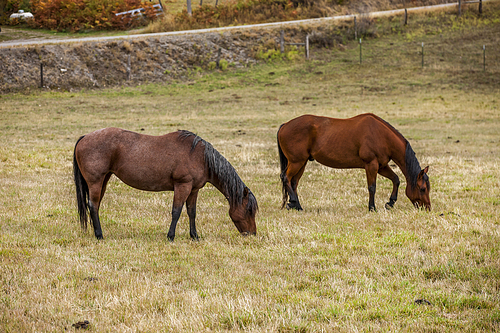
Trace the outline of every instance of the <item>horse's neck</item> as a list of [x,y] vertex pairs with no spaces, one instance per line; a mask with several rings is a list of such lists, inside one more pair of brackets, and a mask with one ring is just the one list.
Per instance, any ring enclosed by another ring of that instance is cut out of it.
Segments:
[[231,200],[229,200],[229,195],[227,192],[226,187],[222,184],[217,176],[213,175],[208,181],[210,183],[222,193],[229,202],[231,202]]
[[406,161],[406,147],[407,141],[405,140],[402,145],[402,150],[400,146],[393,154],[392,159],[400,169],[405,177],[406,181],[408,185],[406,186],[411,186],[410,176],[407,170]]

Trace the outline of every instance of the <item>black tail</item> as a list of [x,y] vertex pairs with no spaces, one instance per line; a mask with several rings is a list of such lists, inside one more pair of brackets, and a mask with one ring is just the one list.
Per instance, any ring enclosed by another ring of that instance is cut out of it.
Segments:
[[284,208],[287,203],[288,199],[288,193],[286,189],[286,171],[288,164],[288,160],[284,154],[281,148],[279,141],[279,132],[281,128],[284,124],[282,124],[279,129],[277,135],[278,153],[279,151],[280,167],[281,171],[280,176],[282,183],[283,200],[281,209],[282,208]]
[[80,137],[75,145],[73,160],[73,166],[74,180],[76,188],[76,194],[78,211],[81,225],[82,229],[87,229],[87,217],[88,207],[89,191],[88,186],[85,180],[82,175],[76,159],[75,151],[78,144],[85,136]]

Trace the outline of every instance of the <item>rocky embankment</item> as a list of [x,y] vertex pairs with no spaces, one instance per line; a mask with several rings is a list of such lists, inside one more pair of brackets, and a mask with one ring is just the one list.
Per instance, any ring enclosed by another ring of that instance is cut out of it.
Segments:
[[[231,67],[242,67],[256,62],[256,54],[261,50],[279,48],[279,29],[262,29],[260,30],[239,30],[221,33],[210,33],[115,40],[103,42],[69,43],[39,45],[5,48],[0,48],[0,93],[23,91],[41,88],[41,63],[43,67],[43,89],[72,90],[126,85],[136,85],[140,83],[167,82],[174,80],[189,78],[189,74],[197,70],[213,70],[220,54],[221,64]],[[302,41],[307,32],[300,28],[287,29],[287,41]]]

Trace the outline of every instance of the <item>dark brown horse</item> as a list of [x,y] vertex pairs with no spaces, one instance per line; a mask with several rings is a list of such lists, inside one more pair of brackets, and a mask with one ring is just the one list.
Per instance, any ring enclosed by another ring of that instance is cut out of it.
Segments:
[[427,175],[428,166],[422,170],[409,142],[391,125],[379,117],[373,114],[363,114],[347,119],[339,119],[309,115],[301,116],[281,125],[277,135],[283,190],[283,201],[282,208],[286,206],[290,209],[302,210],[297,193],[297,187],[308,160],[315,160],[324,165],[334,168],[364,168],[366,172],[369,195],[369,210],[375,210],[374,198],[375,194],[377,173],[391,180],[393,184],[393,189],[389,202],[385,204],[386,209],[391,209],[396,201],[400,182],[398,177],[388,164],[390,160],[394,161],[402,171],[407,181],[406,194],[415,207],[424,207],[430,211],[431,207],[429,195],[430,187],[429,179]]
[[174,191],[171,225],[167,236],[169,240],[174,241],[176,226],[184,204],[186,203],[190,227],[190,236],[194,239],[198,238],[195,225],[196,203],[199,189],[208,182],[214,185],[226,198],[230,204],[229,214],[239,232],[243,234],[256,234],[255,216],[258,209],[257,202],[253,194],[240,178],[232,166],[212,145],[191,132],[179,131],[160,136],[144,135],[116,128],[105,128],[80,137],[75,146],[73,163],[78,209],[82,228],[86,229],[88,211],[92,220],[95,236],[99,239],[103,238],[99,217],[99,207],[112,173],[129,186],[146,191]]

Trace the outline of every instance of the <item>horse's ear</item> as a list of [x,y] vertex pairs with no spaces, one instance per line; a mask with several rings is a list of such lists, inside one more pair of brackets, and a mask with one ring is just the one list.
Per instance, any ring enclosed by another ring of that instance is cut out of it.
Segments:
[[418,176],[419,179],[423,177],[425,173],[426,174],[427,174],[429,167],[430,166],[426,166],[423,170],[421,170]]
[[247,187],[245,187],[244,190],[243,196],[246,197],[248,196],[249,192],[249,188]]

